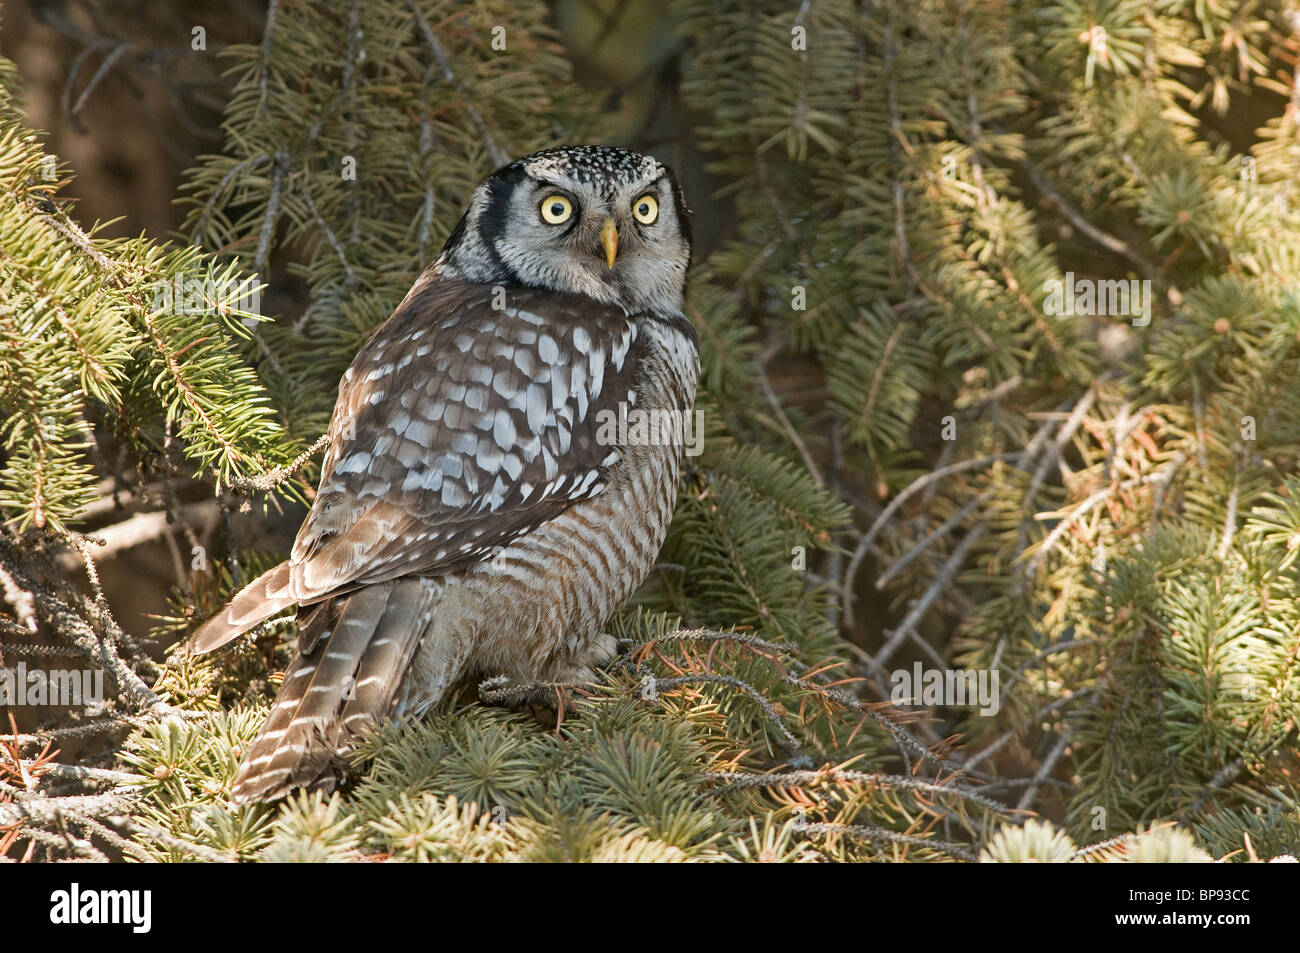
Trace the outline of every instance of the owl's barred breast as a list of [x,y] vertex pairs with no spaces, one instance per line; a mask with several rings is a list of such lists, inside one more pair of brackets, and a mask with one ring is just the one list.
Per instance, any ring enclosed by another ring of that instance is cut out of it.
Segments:
[[[577,504],[498,551],[495,557],[454,578],[446,578],[429,629],[398,694],[394,714],[418,713],[444,696],[452,683],[468,676],[504,675],[518,681],[581,681],[591,677],[594,666],[612,657],[613,641],[601,634],[601,626],[632,595],[650,573],[666,535],[676,500],[683,448],[679,443],[630,442],[616,447],[623,459],[610,470],[606,489],[591,499]],[[640,365],[635,406],[646,411],[666,411],[684,420],[692,413],[699,370],[694,348],[676,327],[647,319],[638,329],[652,344]]]

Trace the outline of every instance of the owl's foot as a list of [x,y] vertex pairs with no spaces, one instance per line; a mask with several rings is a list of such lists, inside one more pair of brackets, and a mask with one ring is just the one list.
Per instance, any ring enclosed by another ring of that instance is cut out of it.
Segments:
[[576,657],[550,680],[542,681],[514,682],[504,675],[489,678],[478,685],[478,695],[481,703],[512,708],[539,706],[554,710],[569,706],[569,696],[575,692],[586,695],[585,686],[600,680],[597,671],[619,656],[624,649],[615,637],[606,633],[600,633],[591,639],[584,653]]
[[582,668],[594,668],[604,666],[622,654],[623,648],[618,639],[608,633],[600,633],[593,639],[585,660],[586,664]]
[[478,687],[478,698],[483,704],[513,709],[540,708],[555,711],[563,707],[571,707],[570,695],[573,690],[582,688],[580,684],[564,682],[511,682],[507,676],[496,676],[480,683]]

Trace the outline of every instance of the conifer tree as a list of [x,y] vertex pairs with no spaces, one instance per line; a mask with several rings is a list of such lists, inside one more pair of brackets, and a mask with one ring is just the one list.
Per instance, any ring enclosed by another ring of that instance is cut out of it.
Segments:
[[[219,558],[197,560],[147,641],[129,636],[98,583],[95,516],[148,480],[199,488],[225,527],[310,497],[338,377],[453,228],[471,188],[497,165],[539,147],[616,136],[601,90],[571,82],[573,62],[594,63],[625,12],[564,33],[540,1],[269,0],[261,41],[228,47],[222,148],[195,161],[183,188],[184,228],[172,241],[102,238],[61,194],[71,173],[22,122],[20,79],[0,63],[0,664],[102,669],[108,704],[31,724],[0,741],[0,855],[36,859],[535,861],[1177,861],[1281,859],[1300,850],[1300,803],[1296,788],[1300,393],[1300,7],[1278,0],[1232,6],[1115,0],[1049,2],[684,0],[642,11],[674,38],[647,72],[672,89],[678,155],[701,154],[722,207],[719,241],[694,266],[687,309],[702,338],[703,454],[688,459],[670,535],[651,580],[610,625],[627,650],[590,685],[475,686],[418,722],[388,725],[365,743],[347,789],[232,811],[228,788],[288,659],[289,616],[262,628],[216,658],[166,654],[243,581],[282,558],[221,536]],[[986,704],[925,696],[916,672],[986,678]],[[306,307],[277,314],[249,305],[301,287]],[[164,491],[161,512],[187,542],[185,505]]]

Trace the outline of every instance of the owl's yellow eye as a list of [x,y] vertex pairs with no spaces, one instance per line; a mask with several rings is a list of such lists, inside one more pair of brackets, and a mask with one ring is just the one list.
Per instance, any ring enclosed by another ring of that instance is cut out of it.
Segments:
[[550,224],[562,224],[570,218],[573,212],[572,203],[562,195],[554,194],[545,198],[540,205],[540,213],[543,220]]
[[639,223],[649,225],[656,221],[658,213],[658,204],[654,195],[646,194],[636,200],[632,207],[633,215]]

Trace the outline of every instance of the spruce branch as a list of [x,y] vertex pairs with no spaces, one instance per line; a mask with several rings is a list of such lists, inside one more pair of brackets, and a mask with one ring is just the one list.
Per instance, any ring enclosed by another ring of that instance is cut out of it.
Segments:
[[1050,184],[1039,170],[1028,160],[1023,159],[1015,162],[1015,167],[1022,172],[1044,201],[1055,209],[1083,236],[1097,248],[1121,260],[1139,274],[1148,279],[1159,279],[1159,269],[1135,251],[1125,242],[1093,225],[1056,190]]
[[859,536],[841,584],[841,598],[843,618],[848,618],[851,614],[853,594],[853,585],[862,562],[875,538],[885,527],[893,516],[908,499],[934,482],[955,474],[981,468],[998,462],[1022,459],[1024,454],[1004,452],[961,461],[929,472],[917,478],[895,496],[874,521],[867,531]]
[[826,822],[803,822],[796,822],[796,830],[811,836],[844,836],[860,838],[878,842],[899,844],[932,850],[969,862],[975,862],[977,858],[974,852],[964,846],[940,840],[914,836],[888,830],[875,825],[861,824],[842,824]]
[[[457,94],[468,100],[468,96],[456,77],[444,48],[419,6],[414,0],[408,0],[408,7],[446,81]],[[488,155],[497,167],[505,166],[511,158],[499,147],[491,135],[483,118],[475,106],[467,102],[465,108],[467,114],[478,131]]]
[[988,529],[984,523],[978,523],[965,535],[949,556],[925,592],[913,605],[901,623],[888,637],[883,645],[873,656],[872,665],[875,672],[882,672],[884,666],[904,640],[909,638],[941,668],[945,666],[945,661],[916,630],[934,602],[949,585],[961,569],[969,551]]

